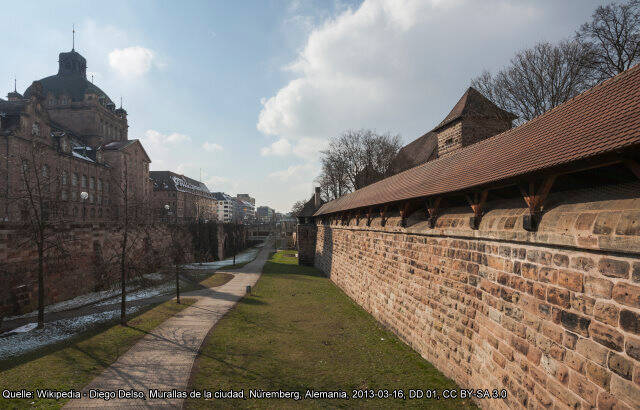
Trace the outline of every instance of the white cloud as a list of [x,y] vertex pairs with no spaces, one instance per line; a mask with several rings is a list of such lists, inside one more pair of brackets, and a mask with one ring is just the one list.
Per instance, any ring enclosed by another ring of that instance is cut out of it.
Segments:
[[[484,2],[469,0],[365,0],[358,9],[349,9],[317,26],[310,32],[306,44],[296,59],[284,68],[295,77],[272,96],[263,100],[256,129],[279,140],[260,151],[264,155],[309,155],[318,151],[321,144],[311,147],[309,141],[321,141],[351,128],[369,128],[403,134],[410,141],[439,122],[464,92],[471,78],[486,68],[496,64],[495,48],[508,57],[522,45],[522,38],[505,37],[505,33],[518,32],[525,25],[532,30],[541,18],[534,2],[513,3],[507,0],[488,0]],[[297,141],[305,143],[296,151]],[[292,147],[289,151],[283,141],[287,141]]]
[[208,152],[222,151],[223,149],[224,148],[220,145],[216,143],[205,142],[202,146],[203,149]]
[[178,133],[163,134],[155,130],[150,129],[146,131],[144,135],[141,139],[144,143],[148,143],[151,145],[161,145],[191,141],[190,137],[186,135]]
[[268,177],[284,182],[288,182],[292,180],[301,181],[308,180],[316,175],[317,169],[316,165],[309,163],[304,164],[293,165],[283,170],[272,172],[268,174]]
[[148,129],[143,135],[140,140],[147,153],[152,160],[152,170],[169,170],[178,172],[179,165],[178,160],[175,154],[177,148],[184,146],[188,147],[188,143],[192,140],[189,136],[176,132],[164,134],[152,129]]
[[154,58],[154,54],[152,50],[139,46],[133,46],[120,49],[115,49],[110,52],[108,57],[110,66],[120,74],[126,77],[138,77],[143,75],[149,71],[152,65],[152,61]]
[[262,156],[268,156],[272,155],[281,156],[289,155],[291,153],[292,149],[291,145],[287,139],[282,138],[277,141],[273,143],[268,147],[263,147],[260,151]]

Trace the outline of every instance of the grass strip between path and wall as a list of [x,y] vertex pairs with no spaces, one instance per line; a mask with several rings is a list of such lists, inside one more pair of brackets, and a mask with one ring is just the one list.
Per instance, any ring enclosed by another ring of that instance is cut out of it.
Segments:
[[[346,391],[350,397],[353,390],[403,389],[405,394],[411,389],[453,389],[458,387],[418,354],[385,329],[370,315],[351,300],[315,268],[299,266],[293,252],[282,251],[275,254],[264,266],[263,274],[250,295],[246,297],[216,325],[206,338],[193,369],[189,389],[216,391],[243,390],[246,399],[249,389],[300,391],[303,397],[307,389],[319,391]],[[278,399],[218,400],[191,399],[186,402],[186,408],[216,407],[265,408],[333,407],[388,408],[403,407],[426,408],[458,408],[475,407],[470,400],[406,400],[389,398],[364,400],[306,399],[299,401]]]
[[[149,332],[174,315],[194,303],[195,299],[183,298],[180,305],[173,300],[160,304],[130,318],[126,327],[113,323],[103,324],[90,331],[83,333],[72,339],[52,345],[26,355],[0,363],[0,385],[2,390],[24,390],[49,389],[63,391],[71,389],[79,390],[87,384]],[[8,400],[0,397],[0,408],[59,408],[68,400],[50,400],[40,399],[28,400],[20,399]]]

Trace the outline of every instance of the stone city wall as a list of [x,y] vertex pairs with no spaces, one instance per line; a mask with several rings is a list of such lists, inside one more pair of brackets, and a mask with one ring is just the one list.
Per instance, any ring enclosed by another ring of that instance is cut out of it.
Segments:
[[507,389],[507,400],[481,400],[477,403],[484,408],[592,407],[640,407],[640,195],[640,184],[629,184],[624,186],[551,194],[537,233],[523,230],[522,220],[527,211],[522,200],[490,202],[477,230],[470,229],[468,208],[444,209],[432,230],[421,211],[413,213],[404,229],[396,212],[382,226],[379,214],[368,227],[365,218],[343,225],[338,217],[318,222],[315,262],[344,292],[446,375],[465,388]]
[[[63,235],[64,239],[55,241],[65,250],[61,252],[54,248],[46,252],[45,265],[45,303],[50,304],[72,298],[85,293],[106,289],[120,281],[119,256],[122,233],[105,224],[74,224],[67,227],[68,231]],[[15,226],[2,225],[0,229],[0,281],[3,285],[0,291],[0,309],[8,315],[26,312],[37,308],[38,280],[38,257],[37,248],[25,238],[25,231]],[[132,229],[129,235],[130,277],[152,272],[162,266],[172,262],[172,241],[167,225],[157,225]],[[175,235],[185,252],[185,259],[191,259],[192,249],[191,237],[186,230],[180,229]]]
[[[61,253],[54,248],[47,252],[45,264],[45,303],[50,304],[69,299],[87,293],[112,287],[120,282],[120,247],[122,232],[107,223],[74,223],[65,226],[57,243],[65,250]],[[172,244],[179,243],[179,257],[183,262],[220,260],[232,254],[234,244],[240,251],[248,245],[244,227],[210,222],[175,225],[157,223],[132,228],[129,234],[129,255],[128,272],[131,277],[153,272],[163,266],[172,265],[176,247]],[[36,246],[27,239],[25,230],[16,225],[0,224],[0,311],[0,315],[20,314],[37,308],[38,282],[38,254]]]

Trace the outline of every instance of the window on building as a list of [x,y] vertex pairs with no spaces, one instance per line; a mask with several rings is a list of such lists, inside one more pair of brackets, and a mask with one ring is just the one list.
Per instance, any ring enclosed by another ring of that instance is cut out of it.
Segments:
[[98,211],[98,216],[101,217],[102,217],[103,212],[101,207]]
[[78,184],[78,175],[77,173],[73,173],[72,176],[72,186],[77,186]]
[[47,178],[49,175],[49,166],[45,164],[45,165],[42,166],[42,176],[43,178]]
[[25,159],[23,159],[22,162],[22,171],[23,175],[26,175],[28,172],[29,165],[29,161]]
[[68,176],[67,171],[63,171],[62,174],[61,179],[62,177],[62,185],[67,185],[67,180]]
[[95,209],[93,208],[92,207],[90,211],[90,215],[93,219],[95,216]]
[[90,192],[89,195],[89,200],[92,205],[94,202],[94,198],[93,193]]
[[89,179],[90,185],[90,189],[94,189],[95,187],[95,179],[94,177],[90,177],[90,181]]
[[73,216],[77,216],[78,214],[78,209],[79,208],[75,207],[73,209]]
[[102,179],[98,178],[97,183],[97,190],[100,191],[102,190]]
[[98,192],[97,198],[97,202],[98,204],[102,204],[102,195],[99,193]]
[[82,188],[86,188],[87,186],[87,177],[86,175],[82,175],[81,182],[81,186]]
[[61,199],[66,201],[68,199],[67,196],[67,191],[63,189],[62,191],[61,189]]

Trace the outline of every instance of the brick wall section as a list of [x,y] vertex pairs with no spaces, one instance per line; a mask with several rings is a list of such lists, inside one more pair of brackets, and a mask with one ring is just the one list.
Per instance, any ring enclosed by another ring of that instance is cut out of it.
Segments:
[[315,225],[309,224],[297,224],[296,238],[298,251],[298,259],[300,265],[310,266],[314,266],[314,258],[316,251],[316,243],[317,229]]
[[438,145],[437,152],[438,157],[441,157],[463,146],[462,121],[458,121],[453,123],[438,131],[437,132]]
[[[76,224],[71,227],[68,239],[63,243],[69,252],[69,257],[56,258],[51,253],[45,268],[45,303],[50,304],[72,298],[82,294],[106,288],[120,282],[120,274],[117,255],[118,245],[121,234],[106,224]],[[0,312],[4,311],[6,314],[23,313],[37,308],[37,250],[25,243],[25,239],[12,226],[0,225],[0,281],[3,285],[0,291]],[[156,225],[134,230],[129,237],[137,239],[129,253],[135,261],[132,271],[137,275],[152,272],[161,266],[171,263],[172,243],[168,228],[163,225]],[[192,261],[192,245],[191,236],[185,227],[176,237],[187,252],[186,259]]]
[[511,121],[488,118],[472,118],[465,119],[462,126],[462,145],[467,146],[503,132],[511,128]]
[[639,185],[622,186],[552,195],[537,233],[522,230],[522,216],[526,211],[520,201],[491,203],[478,231],[469,229],[469,213],[466,208],[446,210],[431,230],[418,211],[410,217],[406,228],[400,228],[400,217],[392,216],[383,227],[378,217],[368,227],[362,219],[357,226],[354,218],[346,227],[336,220],[318,223],[315,264],[354,300],[445,374],[465,388],[508,389],[508,398],[503,401],[478,401],[483,408],[542,408],[561,407],[638,408],[640,404],[640,210]]

